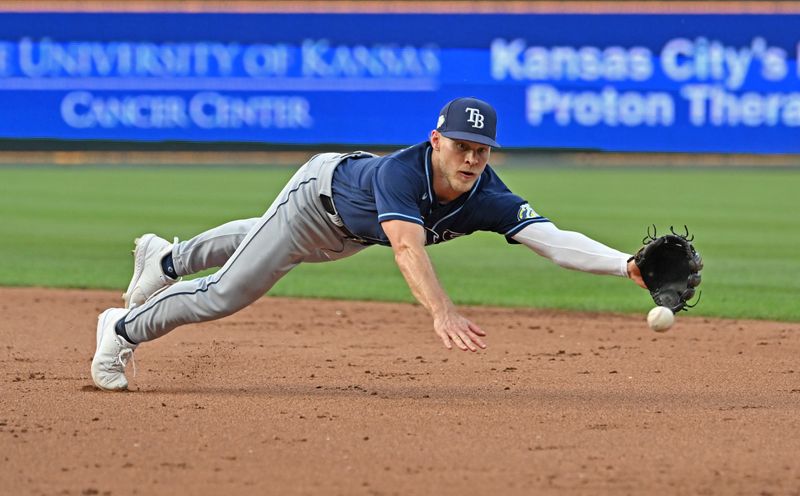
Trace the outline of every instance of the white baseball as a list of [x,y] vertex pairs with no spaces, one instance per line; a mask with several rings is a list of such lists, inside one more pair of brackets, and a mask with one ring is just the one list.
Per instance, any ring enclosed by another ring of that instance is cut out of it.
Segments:
[[657,306],[650,310],[647,316],[647,323],[652,330],[658,332],[665,332],[674,324],[674,315],[669,308],[662,306]]

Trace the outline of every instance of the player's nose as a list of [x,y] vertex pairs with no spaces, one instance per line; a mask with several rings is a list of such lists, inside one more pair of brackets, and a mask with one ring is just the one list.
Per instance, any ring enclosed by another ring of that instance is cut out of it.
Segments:
[[475,164],[476,162],[476,155],[474,151],[470,151],[465,154],[465,162],[466,164],[471,166]]

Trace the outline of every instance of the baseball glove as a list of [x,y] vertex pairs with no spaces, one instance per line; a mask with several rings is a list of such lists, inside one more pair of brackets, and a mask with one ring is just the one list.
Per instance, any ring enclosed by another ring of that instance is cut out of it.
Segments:
[[696,287],[701,283],[702,258],[693,245],[694,236],[689,236],[688,228],[684,226],[686,234],[678,234],[670,227],[671,234],[658,237],[654,224],[652,233],[648,227],[647,235],[643,240],[644,244],[632,258],[639,269],[643,279],[655,303],[671,309],[673,313],[693,307],[698,303],[688,304],[689,300],[695,295]]

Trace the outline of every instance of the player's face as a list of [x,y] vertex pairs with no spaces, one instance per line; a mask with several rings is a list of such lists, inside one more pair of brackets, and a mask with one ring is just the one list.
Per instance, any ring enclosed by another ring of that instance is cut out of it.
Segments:
[[475,183],[483,172],[488,162],[491,148],[487,145],[465,140],[451,139],[443,136],[434,130],[431,135],[431,144],[433,148],[432,163],[434,188],[437,198],[441,201],[452,201],[462,194],[471,190]]

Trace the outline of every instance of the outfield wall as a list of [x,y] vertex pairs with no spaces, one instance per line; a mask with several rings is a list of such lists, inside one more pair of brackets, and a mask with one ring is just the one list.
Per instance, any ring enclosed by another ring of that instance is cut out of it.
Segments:
[[460,95],[474,95],[492,102],[500,112],[499,142],[512,148],[620,151],[794,154],[800,152],[800,141],[795,138],[800,122],[800,24],[799,13],[663,12],[622,13],[615,11],[558,13],[526,11],[513,1],[514,13],[498,9],[478,13],[358,12],[314,13],[258,12],[4,12],[0,20],[0,139],[103,140],[114,142],[250,142],[303,147],[329,144],[379,146],[408,144],[424,140],[443,102]]

